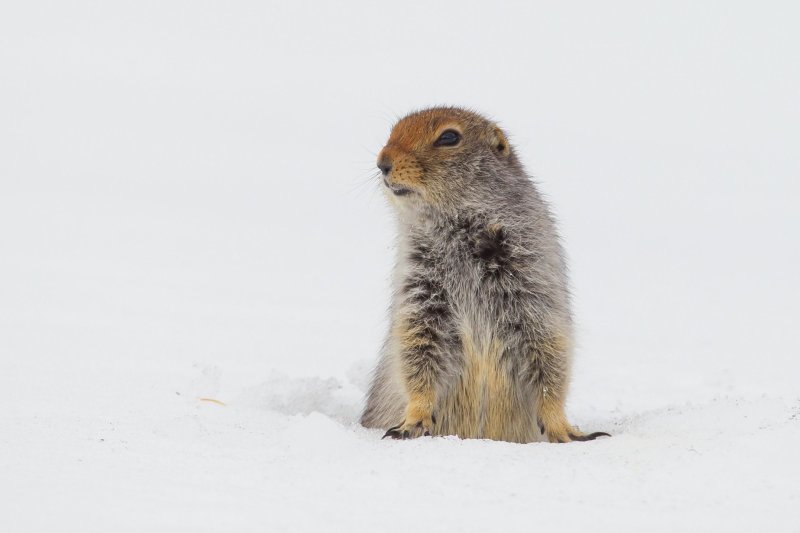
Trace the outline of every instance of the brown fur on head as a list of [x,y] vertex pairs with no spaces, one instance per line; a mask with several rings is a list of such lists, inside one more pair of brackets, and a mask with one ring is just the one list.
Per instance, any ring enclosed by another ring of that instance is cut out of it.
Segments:
[[403,118],[393,127],[387,143],[379,154],[377,163],[390,196],[422,199],[428,204],[440,205],[460,195],[464,188],[474,187],[477,180],[493,174],[492,168],[509,162],[513,157],[512,150],[505,135],[497,125],[476,113],[456,107],[437,107],[414,112]]

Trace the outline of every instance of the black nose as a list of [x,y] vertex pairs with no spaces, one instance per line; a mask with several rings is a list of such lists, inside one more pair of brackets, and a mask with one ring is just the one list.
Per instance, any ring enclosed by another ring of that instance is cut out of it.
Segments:
[[381,172],[384,176],[388,175],[392,168],[392,164],[387,161],[383,160],[380,160],[377,165]]

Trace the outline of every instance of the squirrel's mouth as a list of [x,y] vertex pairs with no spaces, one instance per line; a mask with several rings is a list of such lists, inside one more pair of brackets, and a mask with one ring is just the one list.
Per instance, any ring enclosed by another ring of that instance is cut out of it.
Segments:
[[384,178],[383,181],[387,188],[388,188],[397,196],[403,196],[408,195],[414,192],[412,189],[396,184],[392,184],[388,182],[386,178]]

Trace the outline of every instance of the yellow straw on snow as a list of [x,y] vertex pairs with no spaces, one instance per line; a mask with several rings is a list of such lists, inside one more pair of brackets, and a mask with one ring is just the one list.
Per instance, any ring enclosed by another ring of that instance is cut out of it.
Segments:
[[206,398],[202,397],[198,400],[202,401],[214,403],[221,406],[225,406],[227,405],[223,402],[219,400],[211,398]]

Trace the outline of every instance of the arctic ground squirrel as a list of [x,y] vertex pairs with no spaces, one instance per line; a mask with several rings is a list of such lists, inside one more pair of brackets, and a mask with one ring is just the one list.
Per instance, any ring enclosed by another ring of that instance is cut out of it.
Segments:
[[396,212],[399,235],[389,330],[372,382],[361,421],[365,427],[386,429],[384,437],[404,439],[428,435],[449,435],[524,443],[536,441],[564,442],[591,440],[608,433],[584,433],[569,424],[564,412],[573,348],[573,329],[565,261],[550,211],[521,164],[503,131],[493,122],[472,111],[453,107],[437,107],[412,113],[397,122],[376,161],[385,191]]

